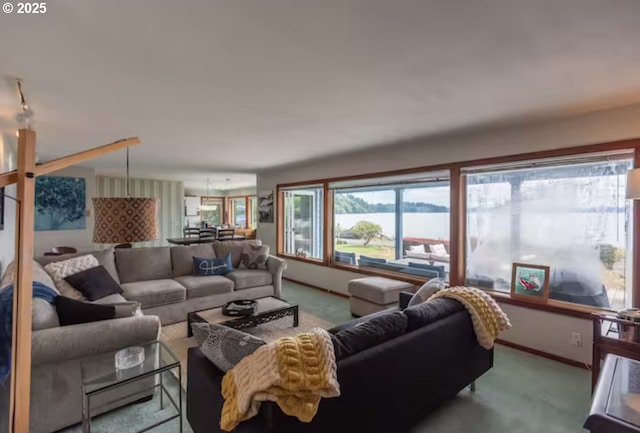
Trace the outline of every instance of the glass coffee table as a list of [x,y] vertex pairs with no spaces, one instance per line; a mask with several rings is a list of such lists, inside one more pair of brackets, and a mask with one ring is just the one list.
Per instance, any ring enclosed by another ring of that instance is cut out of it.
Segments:
[[298,305],[288,303],[286,300],[272,296],[255,299],[257,303],[255,312],[248,316],[227,316],[222,313],[222,307],[188,313],[187,317],[188,325],[188,336],[192,337],[191,323],[213,323],[223,325],[237,329],[241,329],[255,327],[261,324],[284,318],[289,316],[293,316],[293,327],[297,327],[299,323],[299,314]]
[[81,361],[82,391],[82,421],[83,433],[91,433],[91,417],[103,407],[116,408],[119,401],[130,400],[126,403],[147,397],[151,391],[159,390],[160,410],[165,408],[165,396],[175,411],[173,415],[169,416],[141,429],[137,433],[144,432],[174,419],[179,418],[179,432],[183,431],[181,387],[177,386],[178,396],[172,396],[170,391],[164,384],[163,375],[176,368],[179,385],[181,381],[180,361],[164,343],[156,341],[139,346],[144,349],[145,357],[143,364],[126,369],[119,370],[115,368],[115,352],[89,357]]

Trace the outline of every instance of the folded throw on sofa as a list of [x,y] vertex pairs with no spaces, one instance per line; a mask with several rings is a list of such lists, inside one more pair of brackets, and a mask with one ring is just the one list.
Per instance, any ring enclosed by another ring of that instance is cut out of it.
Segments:
[[475,288],[458,286],[447,289],[440,290],[429,298],[428,302],[433,299],[442,297],[454,299],[460,302],[467,310],[471,317],[478,342],[483,348],[488,349],[492,348],[499,333],[508,330],[511,326],[509,319],[494,299],[484,291]]
[[[5,380],[9,377],[11,369],[13,321],[13,302],[14,286],[11,284],[0,290],[0,386],[4,384]],[[58,295],[58,292],[39,282],[33,282],[33,298],[43,298],[51,304]]]
[[222,383],[222,395],[225,400],[222,411],[221,422],[221,430],[232,431],[239,423],[256,415],[262,401],[275,401],[285,414],[296,417],[302,422],[310,422],[317,412],[321,397],[329,398],[340,396],[333,345],[329,333],[323,329],[315,328],[308,332],[299,334],[293,337],[284,337],[259,348],[253,353],[242,360],[224,376]]

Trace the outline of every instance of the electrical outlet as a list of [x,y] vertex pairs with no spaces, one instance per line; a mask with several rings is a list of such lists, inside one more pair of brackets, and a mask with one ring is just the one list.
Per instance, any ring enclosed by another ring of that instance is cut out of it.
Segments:
[[582,347],[582,334],[577,332],[571,332],[569,335],[569,342],[570,346],[577,347]]

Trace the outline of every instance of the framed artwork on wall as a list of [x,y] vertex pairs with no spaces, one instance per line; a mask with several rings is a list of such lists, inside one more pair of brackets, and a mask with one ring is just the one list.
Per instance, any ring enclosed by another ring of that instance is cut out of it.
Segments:
[[68,177],[41,176],[36,178],[35,187],[35,231],[70,230],[86,230],[86,183],[84,178]]
[[258,223],[274,223],[274,194],[272,189],[268,191],[263,191],[259,192],[257,200],[258,202]]
[[549,266],[536,265],[520,263],[513,263],[512,268],[511,293],[511,297],[536,302],[546,303],[549,295],[549,276],[550,270]]

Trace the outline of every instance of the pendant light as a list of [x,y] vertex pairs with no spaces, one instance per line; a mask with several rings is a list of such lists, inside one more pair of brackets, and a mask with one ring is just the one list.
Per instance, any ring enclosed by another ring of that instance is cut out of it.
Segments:
[[95,217],[93,237],[93,242],[103,244],[115,244],[141,242],[159,239],[159,230],[157,216],[160,202],[159,198],[139,197],[130,197],[129,148],[126,152],[126,197],[102,198],[93,198]]

